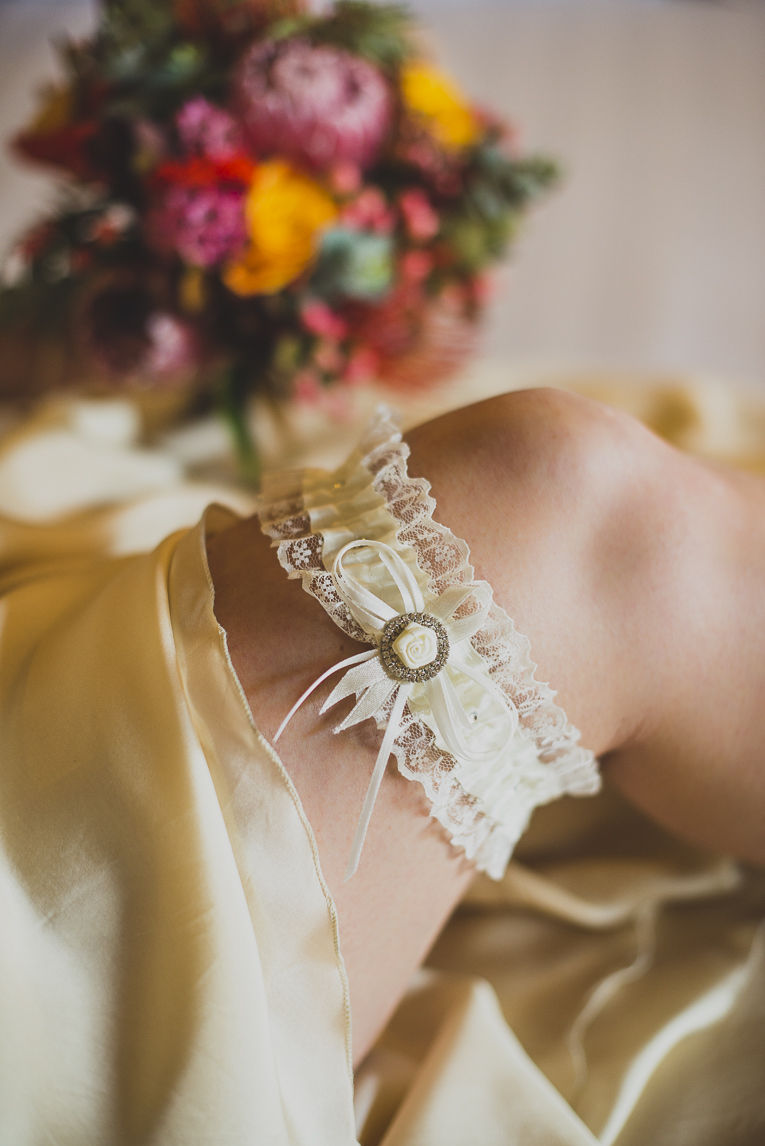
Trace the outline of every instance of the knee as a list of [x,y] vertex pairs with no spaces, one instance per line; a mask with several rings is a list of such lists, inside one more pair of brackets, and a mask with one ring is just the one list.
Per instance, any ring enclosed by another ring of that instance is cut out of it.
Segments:
[[526,518],[526,525],[544,531],[553,526],[592,520],[619,496],[646,466],[646,451],[650,453],[652,436],[630,417],[565,391],[545,388],[505,394],[448,414],[409,435],[413,456],[413,471],[430,478],[439,503],[445,499],[462,516],[463,506],[474,517],[488,517],[506,523]]
[[623,587],[633,582],[643,544],[642,530],[633,528],[633,491],[654,439],[635,422],[593,402],[559,391],[549,389],[513,393],[457,411],[410,434],[412,472],[430,479],[437,504],[437,519],[467,541],[477,576],[486,579],[521,631],[529,638],[540,679],[552,680],[571,719],[582,729],[587,745],[598,751],[613,744],[628,707],[616,686],[624,628]]

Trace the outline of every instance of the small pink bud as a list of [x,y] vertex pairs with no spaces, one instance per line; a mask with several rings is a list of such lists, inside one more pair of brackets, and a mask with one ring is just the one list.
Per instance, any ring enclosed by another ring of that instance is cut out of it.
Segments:
[[424,191],[418,188],[414,188],[403,193],[399,199],[399,205],[410,237],[419,241],[427,241],[436,235],[440,227],[440,220]]
[[456,282],[446,284],[442,290],[439,297],[441,303],[445,310],[454,314],[461,313],[464,308],[466,301],[466,293],[464,288]]
[[161,376],[172,375],[191,368],[196,360],[196,342],[192,328],[172,315],[164,312],[154,312],[148,318],[146,325],[149,345],[141,367],[149,374]]
[[320,370],[328,374],[337,374],[343,367],[345,359],[336,342],[328,338],[319,342],[313,354],[313,362]]
[[379,357],[375,351],[369,347],[359,346],[352,352],[342,378],[343,382],[350,385],[359,385],[373,380],[376,375],[379,365]]
[[412,282],[419,282],[426,278],[432,269],[434,264],[433,256],[427,251],[419,249],[411,249],[405,252],[401,260],[401,271],[404,278]]
[[332,169],[330,173],[330,185],[335,192],[340,195],[351,195],[360,189],[362,177],[359,165],[349,161],[339,161]]
[[302,322],[306,329],[320,337],[341,341],[348,335],[348,328],[346,322],[322,301],[315,299],[304,305],[301,311]]
[[360,230],[370,230],[383,234],[389,234],[392,230],[395,223],[395,216],[388,206],[385,197],[377,187],[365,187],[356,198],[343,209],[341,216],[341,221],[344,226]]
[[488,303],[496,294],[497,288],[497,284],[495,276],[485,271],[484,273],[476,275],[472,282],[472,292],[475,302],[480,305]]
[[313,369],[305,368],[296,374],[293,381],[294,395],[298,401],[306,405],[315,405],[321,397],[321,387],[319,378]]

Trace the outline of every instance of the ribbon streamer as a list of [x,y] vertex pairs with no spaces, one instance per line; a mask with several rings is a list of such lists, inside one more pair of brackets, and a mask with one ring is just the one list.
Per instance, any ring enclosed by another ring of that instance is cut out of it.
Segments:
[[[333,730],[337,733],[371,717],[381,726],[387,706],[391,708],[358,823],[346,871],[346,881],[356,872],[368,827],[387,763],[402,724],[406,703],[415,687],[423,690],[436,731],[448,752],[458,760],[477,766],[490,767],[505,754],[517,729],[518,715],[514,706],[492,681],[488,671],[467,663],[463,647],[485,622],[492,601],[489,586],[471,584],[450,587],[426,604],[422,589],[407,564],[393,548],[382,542],[359,538],[345,545],[336,556],[331,572],[338,592],[375,648],[342,660],[320,675],[293,705],[274,737],[275,744],[301,705],[325,680],[343,669],[347,670],[322,707],[321,714],[352,694],[358,698],[350,714]],[[391,678],[384,668],[379,654],[379,643],[387,623],[400,615],[426,612],[444,625],[449,639],[449,657],[439,673],[421,684]],[[471,744],[476,729],[462,703],[450,674],[458,671],[479,686],[492,701],[499,719],[498,746],[480,749]],[[389,574],[403,606],[397,610],[364,585],[346,567],[345,558],[352,550],[370,548]],[[479,607],[467,616],[455,619],[453,615],[470,596],[476,597]]]

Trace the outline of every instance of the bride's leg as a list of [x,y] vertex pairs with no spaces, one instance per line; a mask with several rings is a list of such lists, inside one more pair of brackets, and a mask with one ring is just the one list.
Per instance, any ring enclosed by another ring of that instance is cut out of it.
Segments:
[[[349,981],[353,1021],[354,1060],[358,1061],[373,1042],[473,874],[471,866],[446,840],[439,826],[430,819],[422,789],[389,767],[382,784],[356,875],[344,883],[344,873],[361,807],[379,746],[380,735],[369,721],[338,736],[331,730],[350,706],[350,701],[322,717],[318,712],[335,682],[333,678],[301,707],[278,744],[279,754],[297,788],[317,842],[323,871],[338,911],[342,950]],[[211,540],[209,548],[210,567],[216,590],[216,616],[227,632],[231,657],[259,727],[269,740],[299,695],[330,665],[365,648],[343,634],[297,581],[288,580],[254,518]]]
[[558,391],[518,393],[461,411],[412,434],[413,471],[432,475],[441,515],[457,533],[472,541],[478,574],[491,582],[497,597],[530,640],[540,679],[551,680],[569,717],[582,730],[582,742],[601,756],[605,772],[633,801],[672,830],[701,845],[765,864],[765,571],[765,480],[700,462],[668,446],[630,417]]
[[[765,554],[765,498],[761,484],[717,473],[675,453],[628,418],[555,391],[536,391],[492,400],[437,420],[407,436],[412,448],[410,472],[428,477],[438,504],[437,517],[469,542],[476,569],[530,640],[539,678],[551,680],[586,746],[607,757],[613,776],[635,800],[672,827],[714,845],[762,858],[764,788],[761,773],[745,771],[752,752],[762,749],[764,721],[755,697],[765,683],[765,657],[751,633],[765,631],[765,598],[759,589]],[[352,1001],[356,1056],[365,1053],[469,880],[471,871],[429,818],[420,788],[388,768],[357,875],[345,885],[342,875],[380,736],[367,725],[333,736],[340,710],[318,716],[331,683],[300,711],[278,746],[316,835],[325,875],[337,904]],[[210,553],[218,619],[228,632],[233,661],[261,729],[270,738],[301,691],[325,668],[359,649],[283,571],[253,520],[215,538]]]

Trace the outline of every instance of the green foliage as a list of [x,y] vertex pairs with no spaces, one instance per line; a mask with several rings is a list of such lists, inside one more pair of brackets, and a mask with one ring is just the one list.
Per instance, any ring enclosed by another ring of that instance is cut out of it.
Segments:
[[87,103],[87,89],[94,85],[103,90],[96,109],[100,118],[142,116],[161,118],[173,113],[190,92],[214,88],[213,65],[205,44],[180,37],[172,6],[167,0],[105,0],[99,27],[94,42],[84,45],[68,43],[61,48],[64,65]]
[[324,235],[318,264],[311,281],[311,288],[322,297],[333,299],[340,297],[370,301],[377,301],[388,292],[393,278],[393,245],[391,237],[343,227],[333,227]]
[[361,0],[338,0],[331,16],[315,23],[311,33],[315,42],[331,43],[364,57],[388,73],[394,73],[413,52],[410,36],[413,25],[412,15],[405,6],[397,4],[371,4]]
[[98,35],[98,42],[108,54],[115,58],[140,49],[150,49],[156,45],[172,38],[175,28],[172,6],[168,3],[155,0],[106,0],[103,4],[102,17]]
[[503,256],[514,237],[526,206],[559,180],[559,169],[553,161],[543,156],[535,156],[521,160],[510,158],[497,143],[489,143],[476,149],[471,167],[466,176],[464,195],[446,211],[442,226],[442,236],[452,248],[459,268],[463,273],[474,274]]

